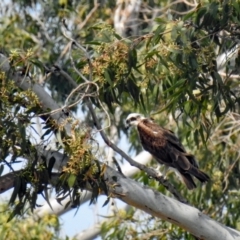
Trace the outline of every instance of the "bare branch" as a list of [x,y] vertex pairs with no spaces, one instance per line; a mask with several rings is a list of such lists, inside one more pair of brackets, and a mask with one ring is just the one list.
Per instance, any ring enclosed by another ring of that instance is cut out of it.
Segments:
[[17,176],[21,171],[21,170],[17,171],[16,171],[8,173],[0,177],[0,194],[1,194],[10,189],[14,186],[15,180]]
[[225,226],[215,221],[199,211],[199,210],[186,204],[182,203],[164,195],[157,191],[145,186],[143,186],[139,183],[131,179],[124,177],[119,173],[108,167],[106,170],[105,176],[109,181],[109,186],[114,186],[110,190],[117,198],[132,206],[133,206],[146,212],[153,216],[158,217],[162,219],[172,223],[188,231],[192,234],[200,239],[211,240],[227,240],[240,240],[240,232],[233,229]]
[[98,9],[99,5],[100,4],[96,1],[98,0],[94,0],[94,7],[92,9],[85,18],[83,22],[80,24],[79,25],[80,30],[84,27],[89,20],[97,9]]

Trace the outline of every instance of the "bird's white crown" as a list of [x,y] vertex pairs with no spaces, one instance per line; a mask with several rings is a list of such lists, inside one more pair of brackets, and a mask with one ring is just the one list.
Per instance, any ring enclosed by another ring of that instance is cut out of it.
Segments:
[[130,113],[126,119],[126,125],[128,129],[130,126],[137,126],[140,121],[147,118],[144,117],[144,116],[138,113],[131,113],[131,115]]

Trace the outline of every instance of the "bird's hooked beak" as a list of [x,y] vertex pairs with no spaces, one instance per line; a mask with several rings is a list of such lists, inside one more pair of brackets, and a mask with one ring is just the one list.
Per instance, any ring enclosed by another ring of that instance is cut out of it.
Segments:
[[127,131],[130,127],[130,125],[128,119],[125,123],[125,130]]

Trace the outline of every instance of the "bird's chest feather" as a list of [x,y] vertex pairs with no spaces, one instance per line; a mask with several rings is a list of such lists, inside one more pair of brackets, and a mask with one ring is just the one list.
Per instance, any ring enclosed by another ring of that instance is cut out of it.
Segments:
[[150,151],[154,149],[157,150],[161,150],[165,148],[166,148],[166,139],[164,139],[164,137],[158,134],[153,131],[151,132],[139,132],[139,135],[141,143],[144,149]]
[[171,146],[168,141],[166,137],[162,131],[153,131],[156,129],[151,129],[146,127],[142,129],[139,128],[139,137],[142,145],[145,150],[149,152],[160,162],[165,164],[168,163],[168,165],[172,165],[170,164],[172,161],[170,156],[171,150],[172,152]]

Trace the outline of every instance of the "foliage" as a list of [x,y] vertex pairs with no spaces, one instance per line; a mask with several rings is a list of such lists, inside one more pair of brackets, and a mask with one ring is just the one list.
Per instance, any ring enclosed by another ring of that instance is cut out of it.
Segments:
[[[13,206],[17,197],[20,199],[14,208],[9,220],[16,214],[23,214],[25,210],[23,207],[28,200],[31,209],[35,208],[37,197],[37,193],[41,192],[41,185],[44,184],[39,182],[44,178],[42,176],[46,173],[42,164],[38,164],[38,157],[34,148],[31,144],[29,127],[34,128],[34,124],[32,121],[34,115],[41,112],[42,108],[38,98],[31,90],[23,91],[16,87],[13,81],[9,80],[6,75],[2,72],[0,83],[0,94],[1,98],[0,102],[1,114],[0,113],[1,139],[0,141],[1,145],[0,157],[1,161],[1,170],[2,172],[5,166],[12,170],[15,163],[19,163],[19,157],[27,157],[29,160],[23,172],[16,177],[15,184],[15,188],[9,202]],[[9,162],[5,159],[11,155],[11,158]],[[28,183],[31,183],[32,187],[27,187]]]
[[[17,162],[18,157],[25,157],[29,160],[21,172],[16,173],[14,186],[14,190],[10,199],[9,203],[13,208],[8,220],[10,220],[17,215],[24,215],[26,208],[30,208],[32,212],[38,206],[37,203],[38,194],[42,194],[48,200],[47,188],[52,176],[52,164],[46,165],[46,161],[30,142],[32,135],[28,130],[29,126],[37,132],[34,128],[32,120],[37,113],[43,112],[42,106],[34,92],[30,90],[22,91],[15,86],[14,82],[8,79],[6,75],[2,72],[1,79],[1,89],[0,93],[1,99],[1,120],[1,145],[2,147],[0,152],[2,161],[1,173],[6,166],[13,171],[12,165]],[[78,206],[80,202],[80,198],[79,189],[84,189],[88,183],[92,187],[93,191],[91,203],[98,197],[100,187],[107,195],[107,188],[102,176],[102,171],[104,171],[104,166],[100,166],[96,158],[92,153],[94,150],[93,138],[91,135],[90,128],[86,128],[76,121],[74,122],[70,117],[66,120],[73,123],[72,136],[63,138],[63,145],[65,153],[70,156],[68,164],[63,169],[56,188],[57,195],[62,196],[59,200],[59,202],[71,194],[73,206]],[[57,125],[47,117],[46,124],[43,129],[47,130],[41,135],[42,145],[46,140],[45,139],[50,133],[58,131],[62,132],[64,125]],[[4,159],[11,154],[10,163]],[[15,54],[17,63],[19,55]],[[46,115],[43,115],[43,119],[45,120]],[[24,62],[20,61],[21,65]],[[55,161],[53,157],[51,160]],[[19,201],[16,201],[18,197]]]
[[1,148],[0,157],[2,161],[7,157],[10,151],[13,151],[13,153],[11,161],[14,162],[18,156],[23,156],[28,149],[28,137],[26,134],[26,128],[31,124],[32,114],[36,112],[37,109],[40,109],[40,104],[35,94],[31,91],[21,91],[16,87],[12,81],[8,80],[4,73],[1,73],[0,86],[1,91],[0,92],[0,105],[1,111],[0,115],[1,137]]
[[[72,206],[78,206],[80,203],[80,199],[81,195],[78,190],[87,188],[88,183],[91,187],[92,191],[92,195],[90,204],[98,198],[99,192],[101,189],[107,196],[108,194],[107,187],[103,177],[104,165],[101,166],[93,154],[94,149],[93,148],[94,144],[90,142],[93,140],[90,131],[88,127],[78,130],[72,131],[72,137],[65,140],[65,152],[70,156],[67,165],[63,169],[58,183],[56,187],[56,191],[59,196],[64,196],[59,198],[58,197],[59,203],[68,196],[70,195],[72,200]],[[77,122],[73,124],[76,127],[80,125]]]
[[[51,240],[64,239],[59,237],[60,224],[57,217],[53,215],[51,216],[46,215],[41,219],[35,221],[32,219],[15,218],[10,222],[6,222],[9,217],[9,207],[6,205],[1,205],[0,210],[1,208],[0,227],[0,232],[1,236],[0,239],[8,239],[12,240],[17,238],[18,239],[24,239],[29,240],[34,239],[47,240]],[[68,238],[63,238],[66,239]]]

